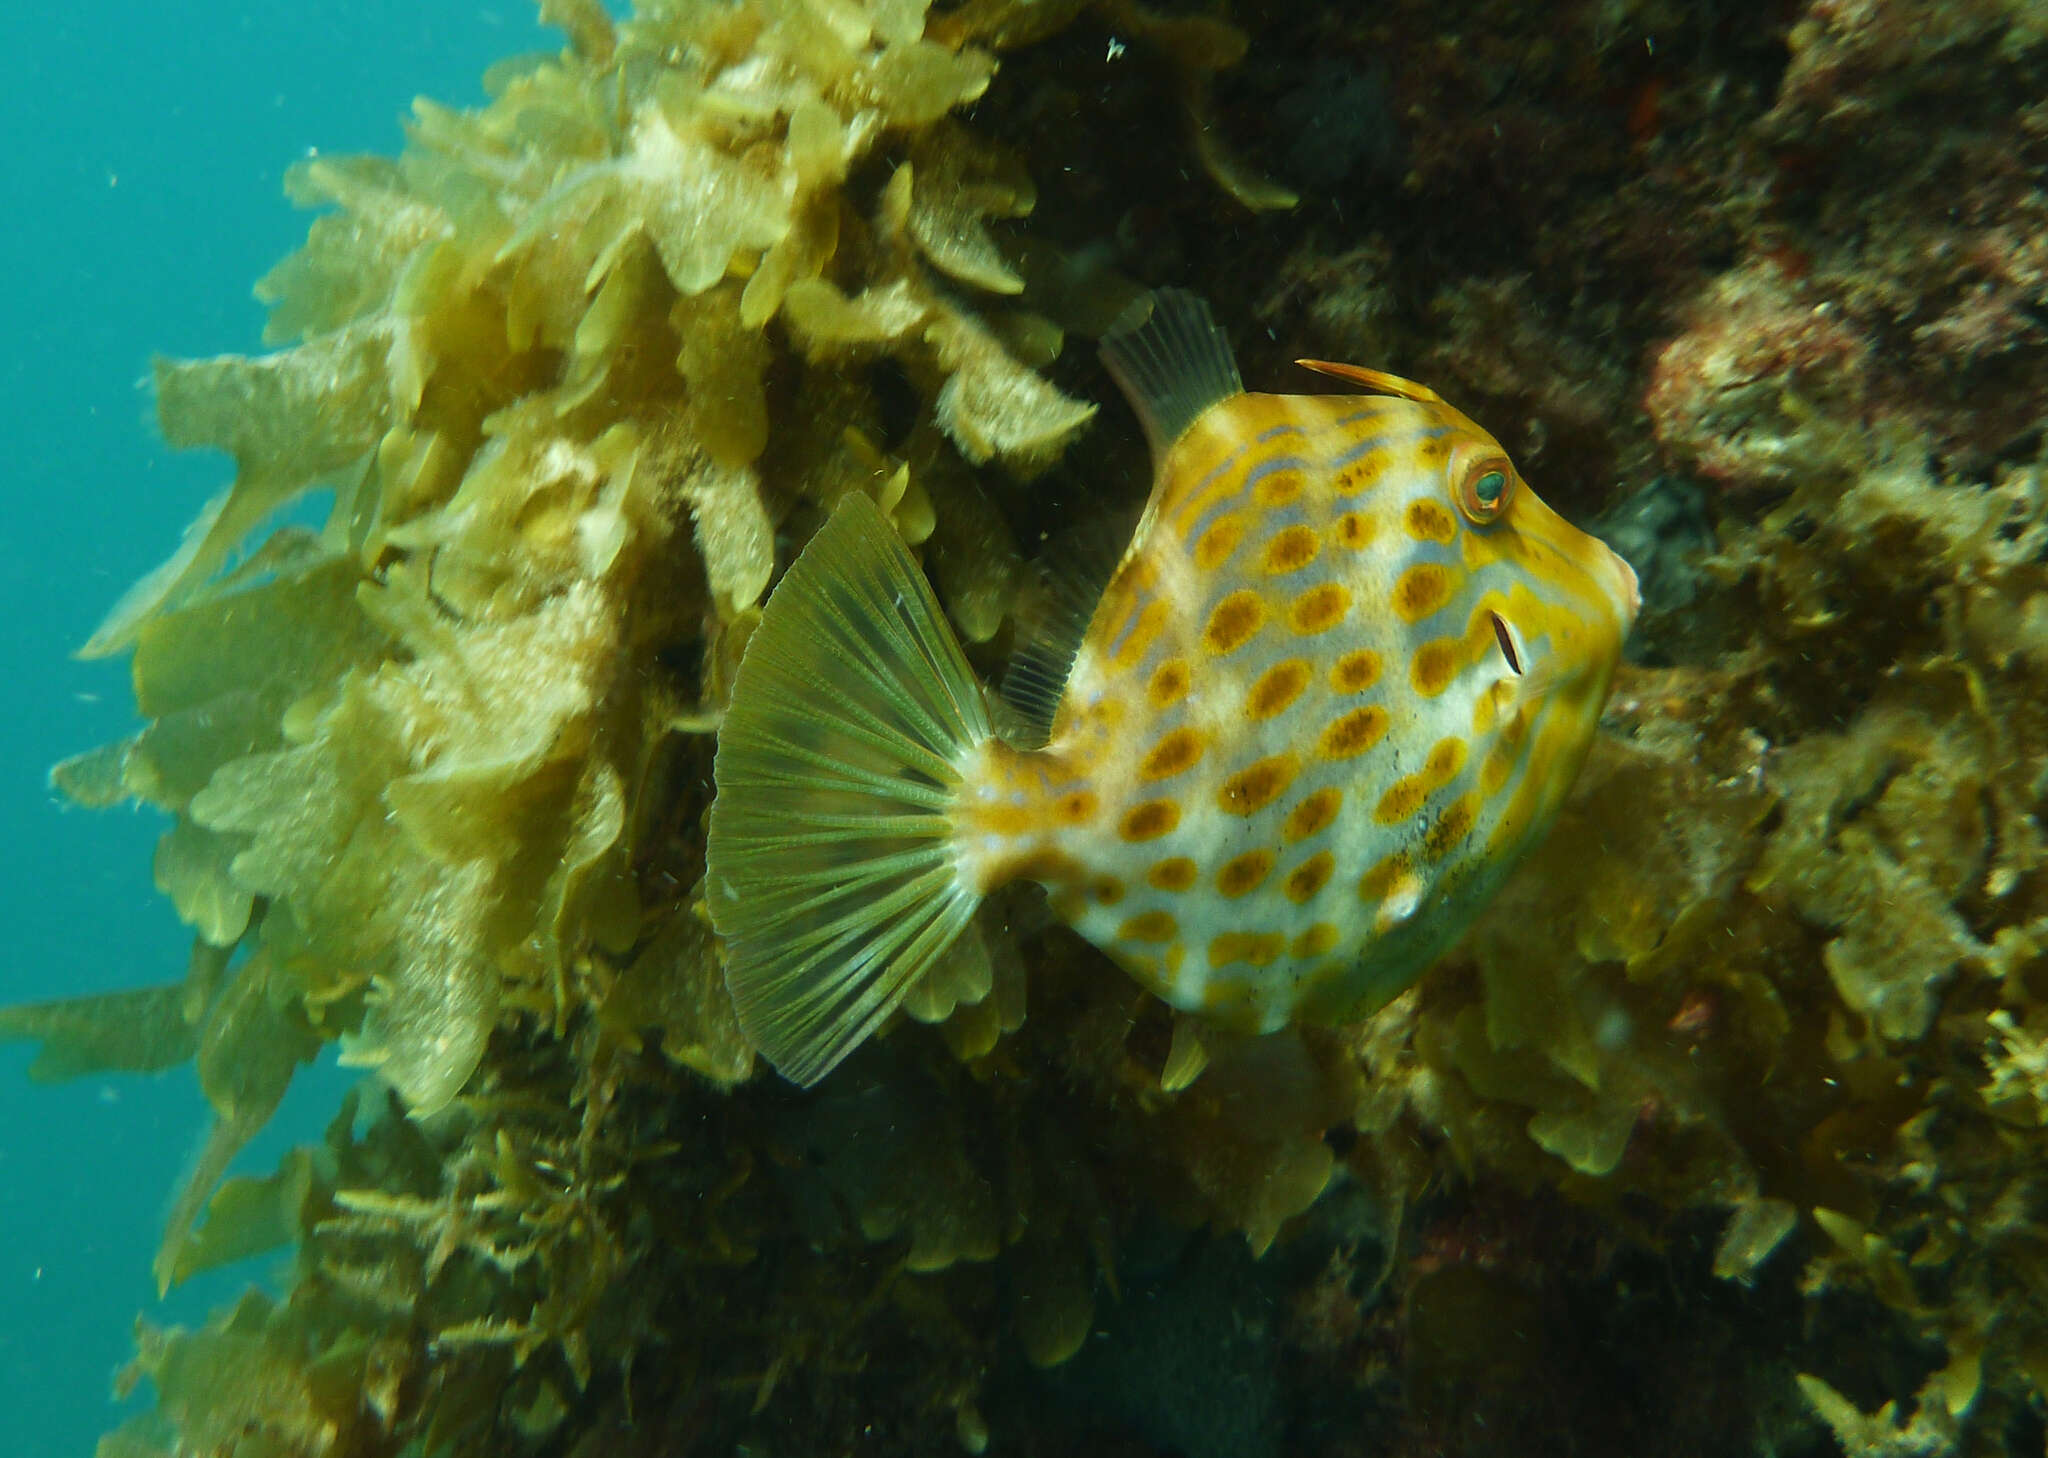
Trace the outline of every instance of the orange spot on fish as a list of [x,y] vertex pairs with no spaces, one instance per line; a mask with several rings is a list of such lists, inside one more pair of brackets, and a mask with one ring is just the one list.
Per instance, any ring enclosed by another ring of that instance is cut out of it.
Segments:
[[1491,732],[1498,718],[1501,709],[1513,701],[1515,691],[1510,680],[1497,681],[1473,700],[1472,731],[1475,738],[1483,738]]
[[1121,949],[1121,960],[1132,974],[1143,979],[1158,979],[1162,972],[1162,963],[1159,957],[1147,952],[1140,952],[1128,944],[1124,944]]
[[1470,835],[1476,820],[1476,798],[1468,792],[1447,806],[1428,831],[1421,848],[1424,859],[1439,860],[1446,856]]
[[1291,659],[1272,666],[1256,681],[1247,695],[1246,712],[1256,722],[1274,717],[1292,705],[1304,690],[1311,676],[1310,666],[1305,660]]
[[1275,508],[1290,504],[1300,497],[1305,487],[1305,480],[1300,472],[1291,470],[1274,471],[1259,480],[1253,498],[1260,507]]
[[1263,759],[1232,775],[1224,782],[1218,797],[1221,808],[1230,813],[1248,816],[1264,808],[1285,791],[1298,773],[1299,763],[1294,754],[1287,753]]
[[1102,624],[1101,641],[1112,644],[1125,635],[1132,626],[1139,604],[1136,596],[1128,591],[1120,575],[1105,588],[1097,614]]
[[1364,901],[1383,901],[1394,889],[1412,876],[1413,864],[1407,852],[1395,852],[1381,860],[1362,877],[1359,886],[1359,895]]
[[1099,807],[1098,798],[1091,790],[1076,790],[1062,796],[1054,802],[1054,813],[1057,820],[1068,825],[1084,824],[1095,816]]
[[1399,779],[1383,793],[1374,811],[1376,821],[1383,825],[1397,824],[1411,817],[1420,810],[1432,788],[1426,777],[1420,773]]
[[1119,927],[1117,934],[1119,940],[1152,943],[1170,942],[1178,933],[1178,923],[1172,915],[1160,910],[1152,910],[1126,919]]
[[1325,955],[1337,944],[1340,934],[1337,926],[1328,922],[1317,922],[1296,936],[1290,949],[1291,955],[1298,959],[1310,959]]
[[1335,787],[1325,787],[1312,792],[1294,807],[1283,826],[1283,834],[1289,842],[1299,841],[1317,834],[1334,822],[1343,800],[1343,791]]
[[1448,544],[1456,536],[1456,524],[1448,511],[1432,500],[1418,499],[1410,504],[1405,513],[1405,524],[1410,535],[1420,540]]
[[1466,741],[1455,737],[1447,737],[1434,745],[1425,763],[1423,773],[1431,782],[1433,788],[1440,788],[1456,776],[1465,764],[1468,752]]
[[1014,837],[1030,834],[1039,813],[1026,806],[997,804],[971,804],[962,807],[962,815],[978,832],[1000,836]]
[[1194,545],[1192,555],[1196,566],[1205,571],[1213,571],[1225,563],[1234,552],[1242,539],[1244,532],[1243,519],[1235,513],[1226,513],[1211,524]]
[[1280,530],[1267,542],[1261,558],[1261,569],[1268,575],[1285,575],[1302,569],[1314,561],[1320,550],[1320,539],[1312,528],[1302,525],[1291,525]]
[[1378,484],[1390,458],[1385,447],[1379,447],[1365,452],[1341,468],[1332,481],[1332,491],[1339,495],[1354,494],[1369,490]]
[[1148,683],[1147,694],[1153,707],[1159,709],[1170,707],[1185,696],[1189,688],[1190,676],[1188,666],[1184,660],[1176,658],[1161,663],[1154,670]]
[[1439,638],[1426,642],[1417,649],[1411,664],[1411,683],[1417,693],[1426,697],[1433,697],[1442,693],[1452,681],[1458,667],[1459,647],[1457,640]]
[[1173,800],[1157,799],[1141,803],[1126,813],[1120,825],[1120,833],[1125,840],[1132,842],[1150,841],[1171,832],[1179,823],[1180,809]]
[[1391,601],[1397,613],[1407,622],[1417,622],[1442,608],[1451,595],[1453,585],[1450,571],[1440,563],[1426,562],[1409,567],[1397,580]]
[[1216,968],[1242,961],[1261,968],[1280,956],[1286,944],[1285,938],[1279,934],[1268,932],[1233,932],[1223,933],[1211,940],[1208,949],[1208,959],[1211,967]]
[[1347,512],[1337,518],[1332,528],[1332,539],[1341,547],[1351,550],[1358,550],[1370,544],[1376,534],[1375,522],[1370,516],[1356,512]]
[[1479,786],[1482,795],[1489,798],[1498,793],[1508,782],[1513,770],[1513,751],[1505,744],[1497,744],[1487,755],[1482,765],[1479,778]]
[[1204,751],[1203,737],[1197,730],[1185,727],[1170,731],[1158,741],[1139,766],[1140,777],[1145,780],[1164,780],[1183,773],[1199,761]]
[[1259,849],[1239,855],[1228,862],[1217,873],[1216,884],[1218,892],[1224,897],[1234,899],[1244,896],[1262,884],[1272,869],[1274,857],[1271,851]]
[[1322,633],[1343,620],[1350,607],[1350,593],[1341,583],[1327,582],[1305,590],[1294,599],[1288,610],[1288,624],[1296,634],[1306,636]]
[[1242,646],[1263,626],[1266,610],[1262,597],[1249,590],[1241,589],[1223,598],[1212,612],[1204,631],[1204,645],[1213,654],[1224,657]]
[[1170,620],[1170,610],[1164,601],[1152,597],[1139,612],[1137,620],[1127,631],[1109,638],[1116,646],[1111,662],[1115,667],[1127,669],[1141,662]]
[[1152,888],[1163,891],[1180,892],[1188,890],[1194,883],[1198,874],[1196,864],[1188,857],[1175,857],[1158,862],[1147,873],[1147,882]]
[[1349,711],[1327,726],[1318,743],[1319,754],[1328,759],[1352,758],[1369,750],[1385,736],[1389,727],[1389,717],[1385,710],[1375,705],[1366,705]]
[[1305,903],[1321,890],[1334,870],[1334,857],[1328,850],[1318,853],[1290,872],[1284,883],[1284,890],[1289,899],[1297,905]]
[[1378,681],[1382,670],[1382,662],[1378,653],[1370,649],[1358,649],[1342,654],[1333,665],[1329,677],[1330,686],[1333,692],[1344,694],[1355,694],[1370,688]]

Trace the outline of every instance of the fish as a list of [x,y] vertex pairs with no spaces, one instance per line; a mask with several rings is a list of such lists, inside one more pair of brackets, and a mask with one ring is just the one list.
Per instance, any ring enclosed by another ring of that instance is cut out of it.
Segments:
[[797,1084],[815,1083],[881,1028],[998,887],[1023,879],[1043,884],[1053,911],[1150,993],[1183,1011],[1246,1034],[1363,1018],[1411,985],[1459,936],[1548,829],[1589,751],[1640,596],[1629,564],[1543,503],[1494,437],[1427,387],[1357,365],[1299,361],[1356,392],[1272,395],[1245,391],[1226,335],[1198,296],[1165,289],[1143,296],[1102,336],[1101,357],[1144,427],[1155,481],[1133,536],[1071,645],[1038,649],[1017,702],[1032,733],[998,732],[1001,720],[911,553],[873,501],[849,492],[772,591],[740,661],[716,748],[704,896],[741,1028],[774,1068]]

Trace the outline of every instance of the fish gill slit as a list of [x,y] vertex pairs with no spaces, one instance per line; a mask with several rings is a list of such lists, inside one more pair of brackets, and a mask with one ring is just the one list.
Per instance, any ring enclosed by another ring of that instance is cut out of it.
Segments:
[[1523,664],[1506,621],[1498,612],[1489,611],[1489,616],[1496,641],[1510,670],[1518,677],[1524,674]]

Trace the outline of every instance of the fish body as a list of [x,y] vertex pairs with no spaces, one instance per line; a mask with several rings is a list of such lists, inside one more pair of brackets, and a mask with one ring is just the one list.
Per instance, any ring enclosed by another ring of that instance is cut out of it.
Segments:
[[1587,752],[1637,600],[1633,574],[1619,557],[1544,506],[1490,435],[1423,387],[1348,366],[1316,366],[1384,394],[1245,394],[1223,338],[1197,300],[1168,292],[1106,336],[1103,353],[1153,440],[1156,485],[1133,540],[1099,599],[1051,704],[1046,743],[1025,749],[1000,739],[929,589],[872,505],[842,507],[778,589],[741,667],[719,753],[707,883],[712,922],[727,940],[727,978],[748,1033],[785,1074],[810,1082],[881,1024],[990,891],[1020,877],[1045,883],[1055,911],[1167,1003],[1246,1031],[1360,1015],[1400,992],[1458,935],[1547,828]]

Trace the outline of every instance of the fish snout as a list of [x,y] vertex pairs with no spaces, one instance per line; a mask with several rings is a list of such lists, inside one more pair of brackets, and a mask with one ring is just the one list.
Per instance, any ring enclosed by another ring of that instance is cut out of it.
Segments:
[[1625,604],[1624,619],[1626,624],[1632,624],[1638,615],[1641,605],[1641,594],[1638,576],[1632,566],[1618,553],[1609,548],[1608,555],[1615,569],[1620,583],[1622,600]]

